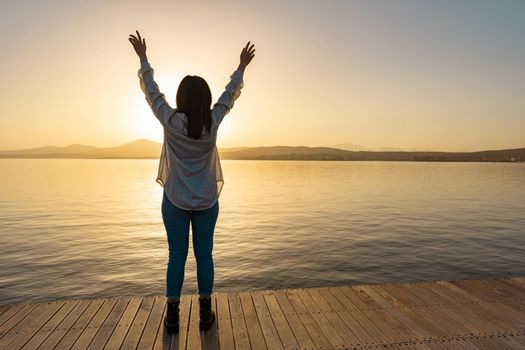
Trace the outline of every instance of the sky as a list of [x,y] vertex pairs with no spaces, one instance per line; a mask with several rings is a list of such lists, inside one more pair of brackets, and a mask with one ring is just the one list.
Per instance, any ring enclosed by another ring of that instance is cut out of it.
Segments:
[[178,83],[187,74],[203,76],[209,84],[215,102],[238,64],[241,49],[250,39],[256,46],[255,58],[246,69],[241,95],[219,128],[218,147],[286,145],[325,146],[348,142],[372,148],[389,147],[451,151],[465,151],[525,147],[525,1],[445,0],[353,1],[349,0],[209,1],[45,1],[1,0],[0,5],[0,44],[2,49],[0,111],[0,149],[16,149],[49,145],[64,146],[75,143],[99,146],[112,146],[142,138],[162,141],[162,128],[151,112],[140,89],[137,73],[140,63],[127,37],[137,29],[146,38],[149,60],[155,71],[155,79],[173,108]]

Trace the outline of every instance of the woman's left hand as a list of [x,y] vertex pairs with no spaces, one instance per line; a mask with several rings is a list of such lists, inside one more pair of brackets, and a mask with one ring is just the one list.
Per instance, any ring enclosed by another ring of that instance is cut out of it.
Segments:
[[135,51],[141,60],[141,61],[146,60],[147,60],[146,53],[146,45],[145,38],[141,38],[140,34],[137,29],[137,32],[136,30],[137,36],[130,34],[130,36],[128,39],[131,43],[133,46]]

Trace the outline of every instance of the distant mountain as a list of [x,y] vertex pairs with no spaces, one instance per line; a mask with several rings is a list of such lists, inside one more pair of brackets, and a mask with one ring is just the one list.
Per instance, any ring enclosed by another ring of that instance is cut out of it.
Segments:
[[351,143],[340,143],[331,146],[332,148],[336,148],[345,150],[354,151],[363,151],[386,152],[398,152],[409,151],[414,152],[425,151],[429,151],[431,150],[425,149],[426,150],[418,149],[404,149],[392,147],[387,146],[378,148],[375,149],[360,145]]
[[271,147],[260,147],[250,148],[238,151],[222,151],[220,156],[224,159],[285,160],[336,160],[359,161],[472,161],[505,162],[525,162],[525,148],[501,150],[494,150],[474,152],[419,152],[397,151],[386,152],[364,151],[357,151],[357,152],[325,147],[283,146],[275,146]]
[[333,145],[330,147],[334,148],[352,151],[373,151],[370,148],[360,145],[347,142],[348,143],[341,143]]
[[22,156],[22,157],[26,155],[31,156],[39,156],[51,154],[62,154],[67,155],[83,153],[91,151],[97,148],[93,146],[89,146],[78,144],[73,144],[65,147],[46,146],[34,148],[18,150],[6,151],[0,151],[0,156],[7,154],[15,156]]
[[[270,147],[242,147],[218,149],[222,159],[253,160],[345,160],[350,161],[354,160],[369,161],[377,160],[388,161],[476,161],[499,162],[525,162],[525,148],[471,152],[446,152],[424,151],[400,151],[388,147],[386,151],[351,151],[337,148],[327,147],[283,146],[272,146]],[[127,158],[132,159],[136,158],[159,159],[161,148],[161,143],[143,139],[114,147],[98,147],[75,144],[64,147],[49,146],[20,150],[0,151],[0,158],[97,158]]]
[[89,158],[159,158],[160,156],[162,145],[157,142],[144,139],[133,141],[119,146],[106,148],[97,148],[88,152],[87,154]]
[[397,148],[386,146],[388,147],[382,147],[378,149],[377,149],[373,151],[382,152],[401,152],[405,151],[405,150]]
[[49,146],[28,149],[7,151],[0,151],[0,158],[158,158],[160,155],[161,145],[160,143],[144,139],[142,139],[114,147],[98,147],[75,144],[63,147]]

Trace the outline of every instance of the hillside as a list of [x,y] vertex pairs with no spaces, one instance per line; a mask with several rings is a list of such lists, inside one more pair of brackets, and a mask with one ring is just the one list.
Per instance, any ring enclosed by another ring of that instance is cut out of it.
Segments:
[[[352,151],[327,147],[288,146],[272,146],[270,147],[247,147],[225,148],[219,150],[222,159],[247,160],[328,160],[351,161],[475,161],[500,162],[525,162],[525,148],[471,152],[447,152],[373,151]],[[75,158],[98,159],[110,158],[129,159],[137,158],[156,159],[160,156],[161,144],[150,140],[141,139],[115,147],[98,147],[75,144],[64,147],[49,146],[20,150],[0,151],[0,158]]]

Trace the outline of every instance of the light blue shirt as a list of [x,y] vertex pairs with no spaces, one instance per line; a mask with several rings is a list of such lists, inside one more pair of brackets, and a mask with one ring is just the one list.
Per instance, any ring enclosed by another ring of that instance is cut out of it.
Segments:
[[153,77],[153,69],[148,62],[143,62],[138,72],[141,88],[153,113],[163,126],[164,132],[164,138],[156,181],[163,187],[169,200],[177,207],[188,210],[202,210],[212,207],[219,198],[224,181],[216,141],[218,128],[224,117],[232,108],[236,99],[240,96],[243,83],[243,70],[235,70],[219,99],[213,106],[211,113],[212,120],[210,133],[204,133],[200,139],[193,139],[187,136],[187,115],[172,108],[165,99]]

